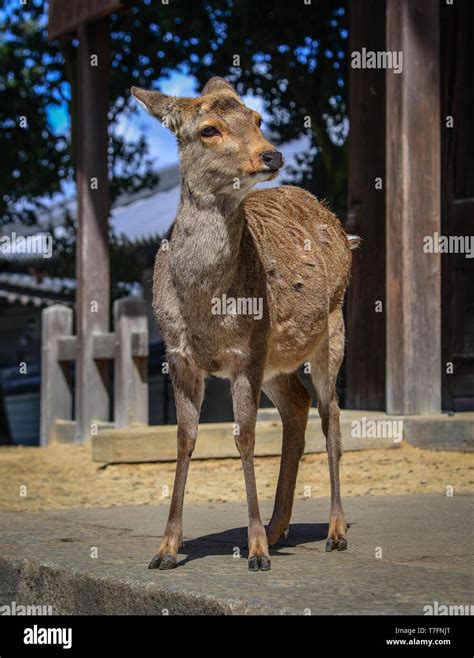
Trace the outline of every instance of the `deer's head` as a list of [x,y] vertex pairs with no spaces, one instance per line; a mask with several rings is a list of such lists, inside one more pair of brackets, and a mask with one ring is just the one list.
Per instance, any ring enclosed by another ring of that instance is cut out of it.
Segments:
[[256,112],[246,107],[232,86],[222,78],[212,78],[205,86],[201,96],[196,98],[176,98],[154,91],[147,91],[133,86],[131,92],[150,114],[158,119],[175,134],[178,140],[182,178],[193,191],[202,195],[245,195],[257,182],[274,179],[283,164],[283,155],[264,138],[260,128],[261,116]]

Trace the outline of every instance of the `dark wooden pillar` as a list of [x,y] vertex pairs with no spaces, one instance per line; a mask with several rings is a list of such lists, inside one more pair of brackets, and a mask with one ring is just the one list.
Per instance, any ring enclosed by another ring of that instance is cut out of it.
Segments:
[[387,264],[387,409],[388,413],[417,414],[441,411],[441,359],[440,256],[434,253],[423,253],[424,237],[440,231],[440,112],[439,55],[439,3],[431,0],[387,0],[387,51],[403,51],[403,72],[398,75],[387,69],[387,112],[386,116],[387,138],[387,229],[386,242]]
[[93,359],[93,333],[109,331],[110,303],[110,287],[108,237],[108,168],[107,161],[108,139],[108,91],[109,47],[107,18],[93,22],[80,24],[78,34],[79,38],[78,151],[78,177],[77,181],[79,205],[76,266],[77,270],[77,332],[79,349],[76,362],[77,440],[84,441],[90,436],[92,423],[109,419],[110,405],[108,386],[108,362]]
[[[384,69],[368,68],[357,69],[349,67],[349,114],[350,122],[349,145],[349,178],[347,231],[361,235],[363,242],[360,250],[353,252],[353,271],[346,304],[346,407],[370,410],[385,410],[385,191],[386,187],[385,166],[385,73]],[[353,0],[349,3],[350,19],[350,41],[349,54],[366,49],[376,51],[385,50],[385,0]]]
[[[472,63],[474,59],[474,3],[470,0],[457,0],[453,5],[441,4],[441,77],[442,99],[441,122],[442,144],[442,235],[447,236],[472,236],[474,225],[474,127],[472,119],[474,115],[474,73]],[[442,253],[442,295],[443,355],[442,364],[443,386],[443,408],[455,411],[474,411],[474,258],[466,258],[466,253]]]

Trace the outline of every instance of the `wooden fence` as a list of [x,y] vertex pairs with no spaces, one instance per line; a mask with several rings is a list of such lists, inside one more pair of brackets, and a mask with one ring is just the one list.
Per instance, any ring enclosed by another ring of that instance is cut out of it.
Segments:
[[[93,332],[92,337],[92,358],[99,371],[104,363],[113,361],[113,396],[107,381],[103,383],[109,394],[109,402],[113,404],[112,424],[116,427],[124,427],[136,424],[148,424],[149,417],[148,404],[148,382],[147,373],[149,344],[145,301],[127,296],[114,302],[114,332]],[[73,410],[76,406],[73,392],[78,389],[73,384],[73,365],[81,349],[77,336],[73,334],[73,309],[62,305],[54,305],[45,309],[42,314],[41,397],[41,418],[40,443],[45,446],[54,439],[58,421],[70,421],[75,441],[82,441],[73,423]],[[110,418],[92,418],[91,423],[91,434],[95,433],[100,423],[111,424]],[[93,396],[97,393],[92,386],[84,392],[88,396]]]

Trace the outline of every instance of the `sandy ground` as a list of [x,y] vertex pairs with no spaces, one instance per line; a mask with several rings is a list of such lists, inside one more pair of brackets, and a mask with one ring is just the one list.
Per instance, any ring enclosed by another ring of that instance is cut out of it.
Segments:
[[[111,465],[104,468],[90,459],[90,446],[55,445],[47,448],[0,447],[0,508],[31,511],[40,509],[168,503],[174,475],[174,463],[134,464]],[[346,452],[341,463],[342,495],[370,495],[428,493],[446,493],[448,487],[454,487],[454,493],[474,492],[474,453],[422,450],[403,443],[400,448]],[[237,501],[246,498],[240,462],[237,458],[218,460],[197,460],[192,462],[185,497],[190,502]],[[327,458],[325,454],[304,455],[301,463],[296,491],[297,499],[313,496],[329,496]],[[273,498],[275,490],[279,465],[279,457],[256,458],[256,470],[259,495],[263,498]]]

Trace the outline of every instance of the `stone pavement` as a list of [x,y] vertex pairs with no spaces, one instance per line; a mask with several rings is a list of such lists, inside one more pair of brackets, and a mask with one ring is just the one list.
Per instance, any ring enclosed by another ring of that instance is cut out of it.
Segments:
[[[409,496],[363,497],[345,498],[346,517],[349,523],[347,552],[324,553],[329,500],[313,498],[296,502],[288,539],[271,552],[272,568],[269,572],[248,572],[246,558],[246,504],[217,503],[185,507],[185,543],[178,568],[168,572],[146,569],[157,548],[168,510],[167,505],[45,511],[35,513],[0,511],[0,606],[15,601],[17,605],[52,605],[56,614],[424,614],[423,606],[437,604],[469,605],[473,603],[473,560],[472,524],[474,495],[415,495]],[[271,512],[271,503],[263,502],[261,511],[266,522]]]

